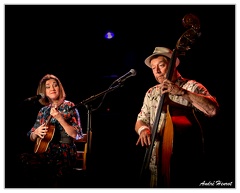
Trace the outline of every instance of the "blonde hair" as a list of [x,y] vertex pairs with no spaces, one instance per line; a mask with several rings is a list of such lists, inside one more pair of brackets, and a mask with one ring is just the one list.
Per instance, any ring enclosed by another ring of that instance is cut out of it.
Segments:
[[48,98],[47,96],[46,98],[46,85],[45,85],[47,80],[53,79],[56,80],[57,83],[59,87],[59,100],[58,105],[62,103],[66,97],[66,95],[63,87],[60,80],[54,75],[52,74],[47,74],[40,80],[37,90],[37,95],[42,94],[44,94],[44,97],[40,99],[39,98],[39,102],[43,105],[49,105],[50,103],[49,99]]

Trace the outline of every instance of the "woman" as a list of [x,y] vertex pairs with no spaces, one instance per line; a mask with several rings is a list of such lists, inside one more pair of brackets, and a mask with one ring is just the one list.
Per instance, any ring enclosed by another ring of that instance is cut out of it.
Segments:
[[75,103],[65,100],[66,96],[64,89],[59,79],[55,76],[51,74],[47,74],[40,80],[37,90],[37,94],[44,96],[39,101],[43,106],[38,113],[35,124],[27,134],[31,140],[35,143],[33,155],[25,153],[21,155],[21,160],[25,167],[25,171],[30,173],[30,179],[34,182],[36,186],[45,187],[55,187],[59,185],[59,180],[64,179],[63,177],[69,175],[75,162],[76,156],[76,146],[73,140],[78,139],[83,137],[79,113],[77,109],[68,110],[75,105],[73,104]]

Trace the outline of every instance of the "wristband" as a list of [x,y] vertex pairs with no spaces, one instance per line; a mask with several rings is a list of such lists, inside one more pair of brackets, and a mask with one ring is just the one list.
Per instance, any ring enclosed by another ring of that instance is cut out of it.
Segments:
[[151,130],[146,126],[141,126],[138,130],[138,134],[140,135],[142,131],[146,129]]

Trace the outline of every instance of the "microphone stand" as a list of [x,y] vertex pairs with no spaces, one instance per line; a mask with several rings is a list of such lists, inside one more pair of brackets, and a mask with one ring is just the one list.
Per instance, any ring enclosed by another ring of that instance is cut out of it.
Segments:
[[89,159],[90,153],[91,155],[92,139],[92,127],[91,129],[92,113],[93,111],[91,105],[87,104],[92,101],[93,101],[98,98],[112,91],[113,91],[121,86],[123,86],[121,81],[120,83],[119,81],[118,85],[114,86],[115,87],[110,87],[106,90],[103,91],[98,94],[92,96],[86,99],[74,106],[69,109],[71,110],[80,106],[84,105],[87,109],[87,115],[88,113],[87,120],[87,152],[86,161],[86,165],[88,168]]

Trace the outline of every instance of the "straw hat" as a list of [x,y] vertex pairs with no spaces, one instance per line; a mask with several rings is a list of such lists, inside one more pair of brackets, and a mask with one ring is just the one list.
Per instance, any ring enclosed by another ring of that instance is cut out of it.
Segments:
[[[171,59],[173,51],[167,48],[163,47],[156,47],[154,50],[153,54],[149,56],[145,59],[145,64],[149,67],[151,68],[151,66],[150,62],[153,56],[159,55],[160,56],[165,56]],[[180,62],[180,61],[177,57],[176,59],[176,66],[178,66]]]

